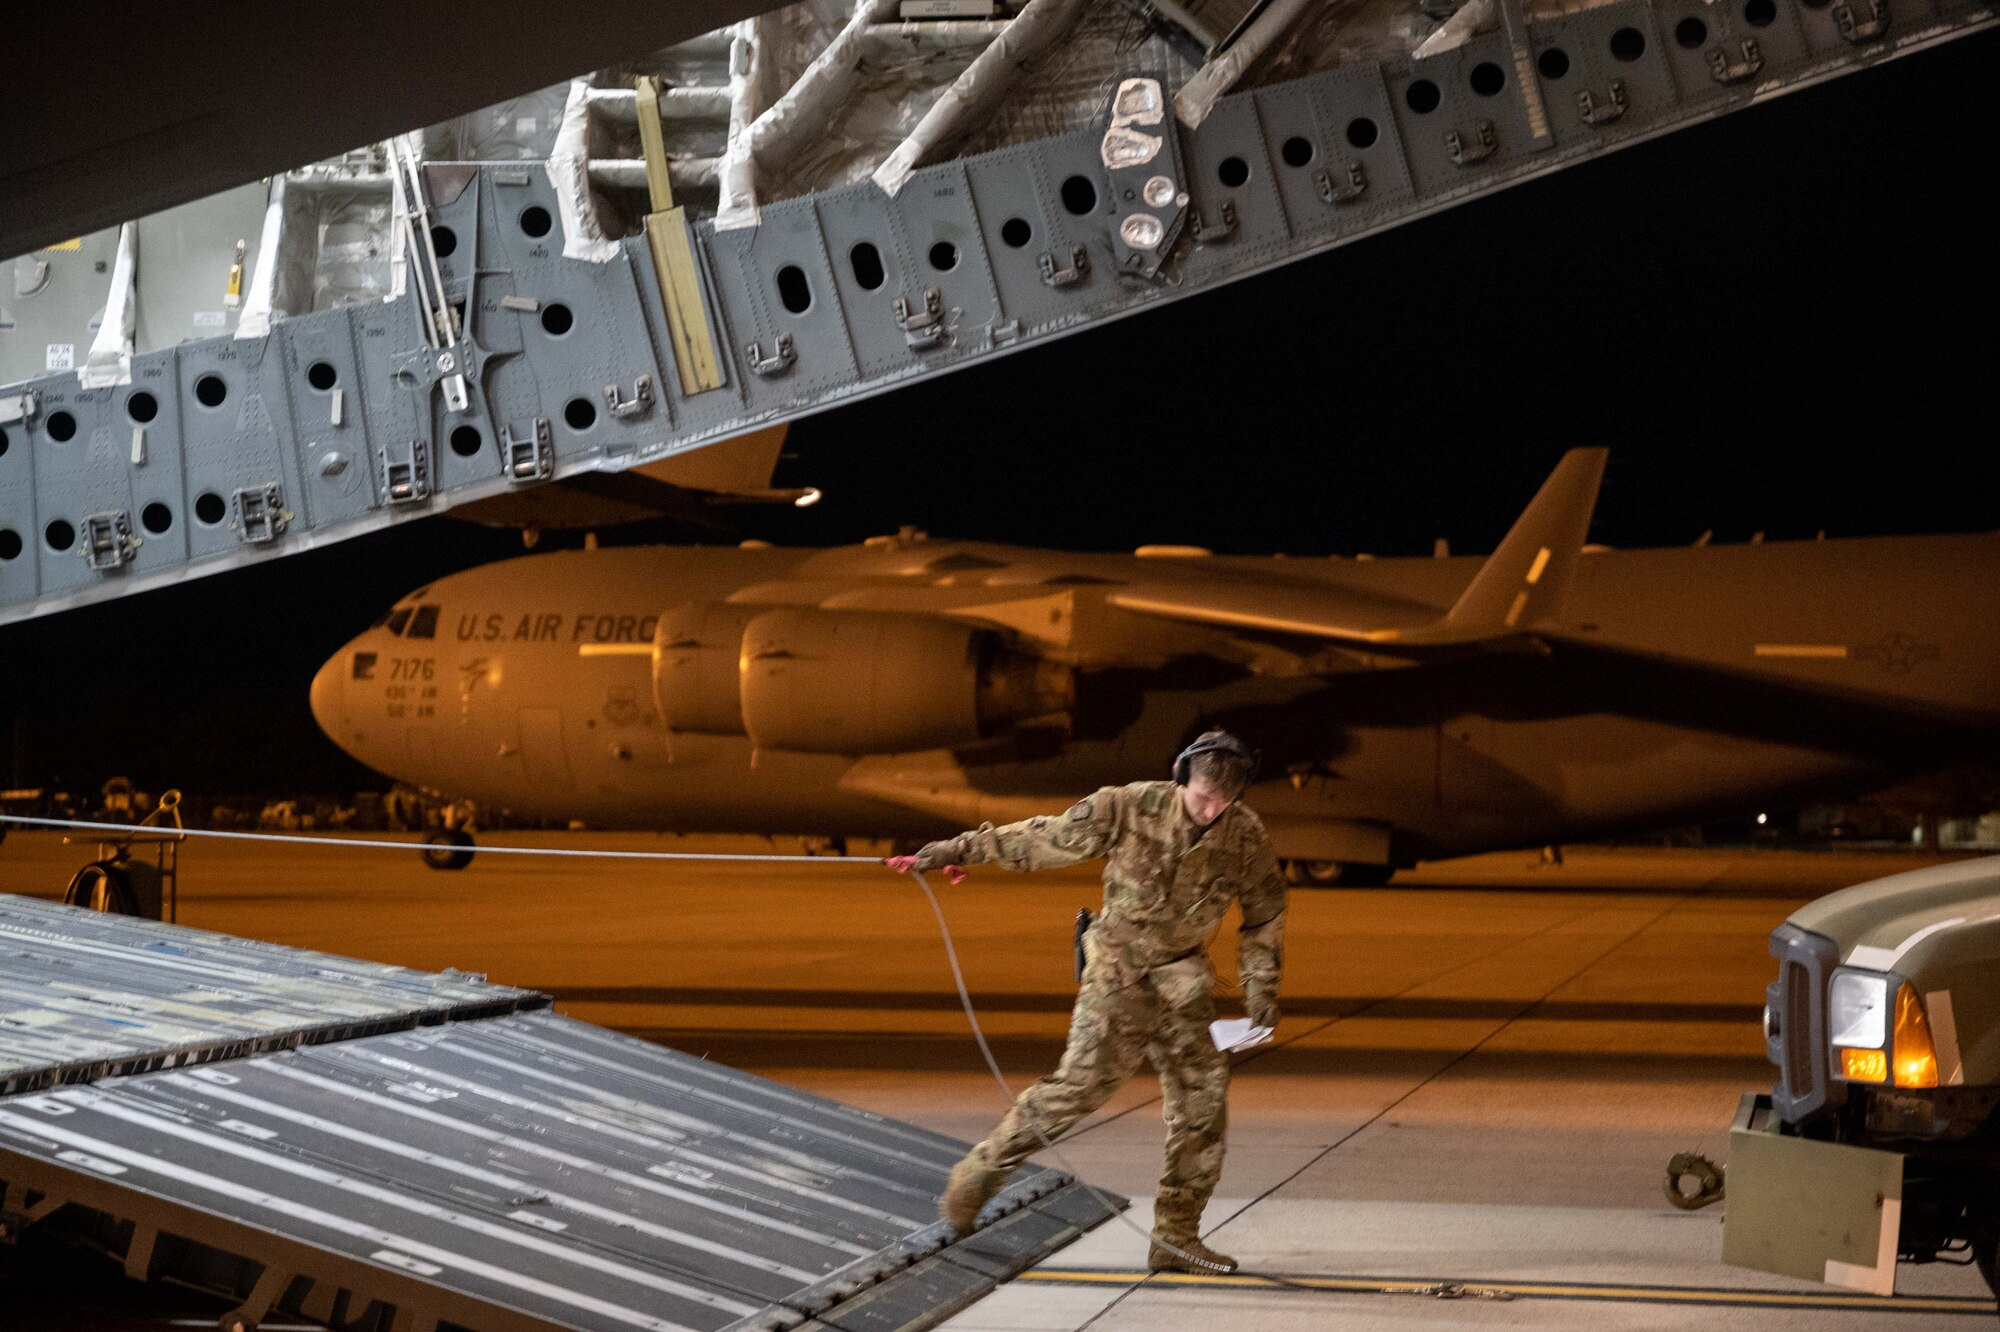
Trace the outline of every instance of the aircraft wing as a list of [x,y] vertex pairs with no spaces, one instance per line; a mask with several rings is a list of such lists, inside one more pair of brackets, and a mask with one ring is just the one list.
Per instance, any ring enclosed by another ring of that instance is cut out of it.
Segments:
[[732,539],[733,531],[709,512],[714,506],[762,503],[812,504],[819,497],[816,488],[774,488],[770,482],[789,427],[781,423],[716,444],[622,471],[580,473],[545,485],[513,491],[460,505],[450,512],[453,517],[490,526],[546,530],[600,528],[660,519],[670,519],[703,539]]
[[1464,647],[1523,634],[1558,621],[1591,520],[1608,452],[1601,448],[1579,448],[1569,451],[1468,587],[1442,617],[1431,608],[1370,597],[1344,589],[1258,583],[1155,584],[1131,587],[1110,594],[1110,604],[1139,614],[1229,628],[1314,637],[1393,650]]

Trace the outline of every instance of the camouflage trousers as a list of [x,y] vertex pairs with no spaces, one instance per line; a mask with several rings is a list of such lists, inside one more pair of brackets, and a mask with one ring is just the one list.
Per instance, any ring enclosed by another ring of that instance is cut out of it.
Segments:
[[1000,1124],[975,1150],[995,1170],[1008,1172],[1043,1146],[1035,1128],[1053,1141],[1105,1102],[1137,1070],[1142,1055],[1152,1063],[1161,1081],[1166,1132],[1164,1164],[1156,1198],[1155,1229],[1168,1238],[1193,1238],[1198,1234],[1200,1217],[1216,1185],[1224,1161],[1229,1061],[1214,1045],[1208,1025],[1214,1019],[1213,976],[1205,953],[1155,968],[1122,987],[1111,969],[1094,965],[1087,970],[1075,1004],[1065,1052],[1056,1071],[1025,1089]]

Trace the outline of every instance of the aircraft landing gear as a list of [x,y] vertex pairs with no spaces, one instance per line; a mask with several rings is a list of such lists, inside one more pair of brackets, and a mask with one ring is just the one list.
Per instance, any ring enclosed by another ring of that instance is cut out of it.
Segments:
[[1285,881],[1294,886],[1321,888],[1344,887],[1379,887],[1387,884],[1395,871],[1395,866],[1352,861],[1312,860],[1293,859],[1284,862]]
[[420,854],[426,866],[437,871],[453,871],[465,869],[473,861],[475,841],[471,833],[458,829],[439,829],[428,834]]

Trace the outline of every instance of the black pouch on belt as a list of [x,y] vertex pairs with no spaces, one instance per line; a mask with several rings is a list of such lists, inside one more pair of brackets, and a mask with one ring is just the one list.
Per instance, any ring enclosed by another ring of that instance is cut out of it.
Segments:
[[1094,919],[1092,912],[1088,908],[1079,909],[1076,919],[1074,938],[1075,964],[1076,978],[1080,985],[1084,973],[1086,960],[1085,937]]

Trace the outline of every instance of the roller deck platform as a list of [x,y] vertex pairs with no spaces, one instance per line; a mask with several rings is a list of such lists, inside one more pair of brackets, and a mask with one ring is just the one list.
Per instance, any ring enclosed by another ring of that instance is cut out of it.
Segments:
[[279,1314],[373,1332],[583,1330],[920,1329],[943,1319],[1109,1215],[1065,1173],[1030,1169],[990,1206],[991,1224],[958,1242],[935,1221],[935,1201],[962,1142],[549,1012],[547,997],[457,973],[424,973],[0,895],[0,1237],[55,1226],[119,1258],[133,1279],[188,1282],[234,1298],[242,1326]]

